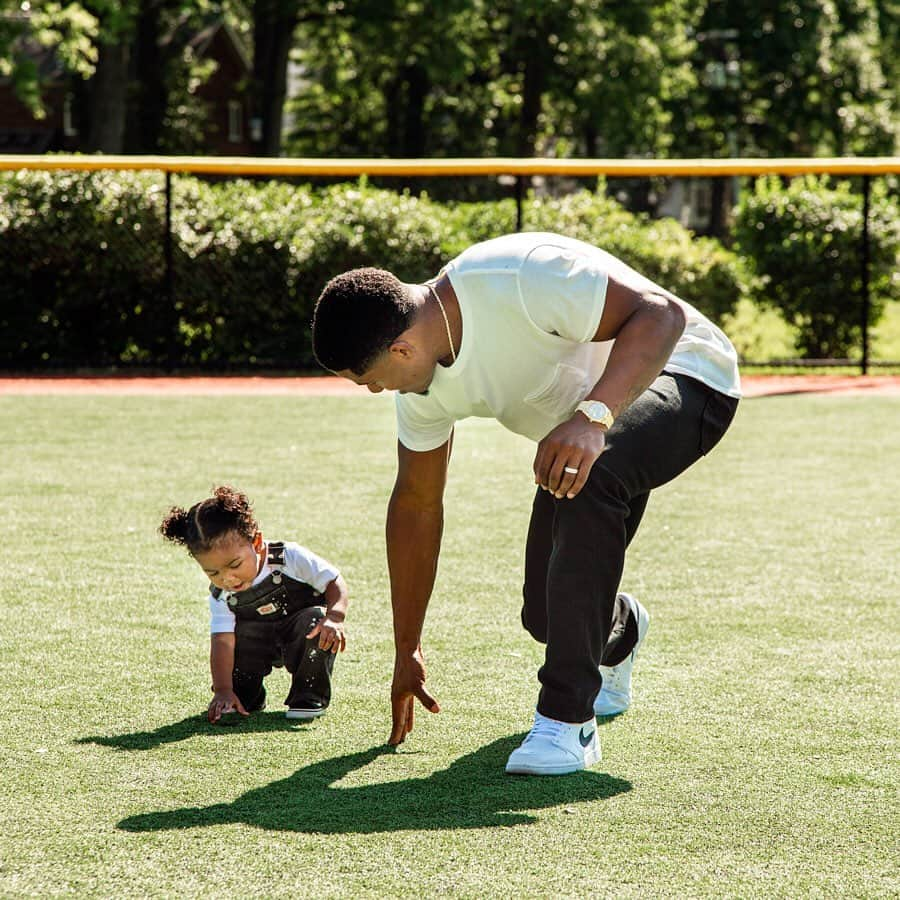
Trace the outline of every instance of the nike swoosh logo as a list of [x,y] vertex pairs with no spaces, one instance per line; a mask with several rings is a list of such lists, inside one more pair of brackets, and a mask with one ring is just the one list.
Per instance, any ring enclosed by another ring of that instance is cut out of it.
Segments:
[[585,727],[583,727],[579,733],[579,741],[582,747],[587,747],[591,743],[594,733],[593,729],[588,728],[588,732],[585,736]]

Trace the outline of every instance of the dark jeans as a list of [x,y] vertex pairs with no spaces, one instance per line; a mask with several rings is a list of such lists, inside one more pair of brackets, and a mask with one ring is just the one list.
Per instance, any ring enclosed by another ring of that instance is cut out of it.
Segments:
[[627,605],[617,596],[626,550],[642,518],[651,490],[670,481],[711,449],[722,437],[734,417],[738,401],[711,389],[691,377],[664,373],[616,420],[607,437],[607,449],[595,463],[586,484],[574,499],[560,499],[539,488],[535,495],[526,549],[522,618],[525,628],[539,641],[546,644],[545,662],[537,674],[542,685],[537,708],[543,715],[566,722],[584,722],[593,718],[593,702],[602,685],[598,665],[616,665],[627,657],[637,640],[637,624]]
[[318,636],[308,641],[306,634],[326,612],[321,605],[300,609],[273,622],[237,620],[235,632],[235,659],[233,675],[233,689],[248,712],[262,708],[266,695],[263,679],[271,673],[273,666],[283,665],[292,675],[291,689],[284,703],[290,708],[307,706],[310,700],[328,706],[331,696],[331,673],[334,663],[334,653],[318,649]]

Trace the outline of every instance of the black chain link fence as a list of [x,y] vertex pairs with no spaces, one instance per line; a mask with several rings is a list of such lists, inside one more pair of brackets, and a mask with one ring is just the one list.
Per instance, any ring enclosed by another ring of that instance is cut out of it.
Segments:
[[[751,295],[749,269],[725,248],[684,238],[671,221],[637,219],[613,201],[594,179],[534,182],[523,177],[382,178],[371,182],[340,182],[333,178],[192,176],[150,171],[28,171],[0,173],[0,367],[9,371],[98,368],[315,371],[307,329],[315,299],[328,277],[358,265],[382,265],[410,280],[424,279],[470,242],[520,228],[563,231],[602,244],[720,320],[733,313],[738,294]],[[872,286],[883,294],[897,288],[881,271],[895,263],[900,235],[870,234],[870,179],[862,178],[859,230],[837,262],[851,288],[846,314],[855,322],[853,363],[868,369]],[[578,206],[571,191],[594,196]],[[771,365],[786,361],[762,357],[750,362]]]

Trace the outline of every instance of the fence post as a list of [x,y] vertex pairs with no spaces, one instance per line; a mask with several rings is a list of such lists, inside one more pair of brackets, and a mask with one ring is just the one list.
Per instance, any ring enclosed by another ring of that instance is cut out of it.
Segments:
[[516,232],[521,232],[523,223],[523,212],[522,208],[523,204],[524,186],[523,175],[517,175],[515,181],[516,215]]
[[870,259],[869,224],[870,200],[870,186],[871,176],[864,173],[863,178],[862,246],[861,251],[862,263],[861,280],[862,308],[861,312],[862,342],[861,374],[866,375],[869,367],[869,335],[868,331],[870,310],[869,279]]
[[174,369],[177,351],[177,319],[175,304],[173,249],[172,224],[172,184],[171,171],[165,170],[165,219],[164,242],[164,264],[165,268],[164,281],[164,294],[167,305],[166,319],[169,323],[168,336],[167,363],[169,370]]

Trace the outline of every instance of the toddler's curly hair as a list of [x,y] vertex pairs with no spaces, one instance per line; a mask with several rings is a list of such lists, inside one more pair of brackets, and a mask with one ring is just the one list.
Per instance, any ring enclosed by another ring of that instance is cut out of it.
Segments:
[[187,510],[180,507],[172,507],[161,523],[159,531],[166,540],[185,546],[190,553],[207,552],[216,542],[229,533],[236,533],[251,542],[259,529],[250,501],[247,495],[228,485],[214,487],[213,496],[195,504]]

